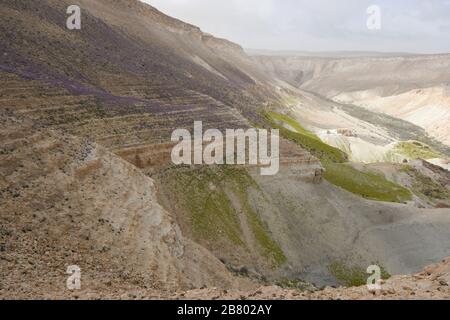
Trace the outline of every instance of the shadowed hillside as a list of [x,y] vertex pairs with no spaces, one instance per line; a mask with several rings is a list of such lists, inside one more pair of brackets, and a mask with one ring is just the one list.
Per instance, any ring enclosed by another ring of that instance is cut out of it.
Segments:
[[82,30],[66,30],[66,9],[72,1],[37,1],[4,1],[0,10],[4,19],[1,24],[0,45],[3,49],[0,58],[0,70],[2,74],[2,95],[8,98],[8,105],[13,109],[39,120],[39,125],[62,128],[77,135],[88,135],[115,151],[125,150],[126,155],[144,153],[150,149],[155,151],[152,145],[167,141],[175,128],[192,126],[194,120],[203,120],[206,127],[223,128],[248,127],[247,121],[242,114],[251,119],[257,116],[257,108],[269,98],[262,74],[253,65],[239,46],[227,41],[202,33],[200,29],[164,15],[155,9],[138,1],[77,1],[82,9]]

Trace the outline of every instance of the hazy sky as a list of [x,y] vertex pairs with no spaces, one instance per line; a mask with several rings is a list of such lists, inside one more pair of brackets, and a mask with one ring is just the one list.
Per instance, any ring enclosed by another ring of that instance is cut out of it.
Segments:
[[[327,51],[354,50],[363,51],[420,52],[426,53],[443,52],[450,52],[450,0],[277,0],[141,0],[152,5],[167,14],[198,26],[204,31],[219,37],[223,37],[238,43],[246,48],[280,50]],[[381,30],[368,30],[367,25],[368,15],[366,11],[370,5],[378,5],[381,10]]]

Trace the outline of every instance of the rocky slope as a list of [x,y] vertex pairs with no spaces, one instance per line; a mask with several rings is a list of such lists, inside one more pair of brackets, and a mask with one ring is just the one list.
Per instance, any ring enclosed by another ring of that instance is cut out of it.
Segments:
[[[89,136],[116,153],[122,153],[129,160],[140,156],[143,163],[147,164],[149,153],[158,152],[161,142],[162,154],[167,150],[165,144],[175,128],[184,127],[191,128],[194,120],[203,121],[205,127],[222,128],[248,127],[248,120],[241,115],[245,114],[251,119],[255,117],[255,109],[263,101],[270,98],[261,73],[256,72],[251,61],[237,45],[202,33],[198,28],[169,17],[153,8],[138,1],[80,1],[76,2],[48,0],[39,2],[2,1],[1,15],[6,17],[0,25],[1,30],[0,43],[2,50],[0,62],[5,107],[10,107],[39,120],[40,125],[61,128],[75,135]],[[79,4],[82,9],[82,30],[66,30],[66,10],[69,4]],[[24,84],[24,79],[33,81]]]
[[233,286],[233,279],[222,263],[205,249],[182,236],[181,232],[173,217],[157,203],[155,182],[132,165],[92,142],[47,129],[35,129],[30,122],[2,114],[0,135],[2,140],[0,161],[1,179],[0,184],[1,196],[0,215],[1,229],[0,248],[0,268],[3,275],[0,288],[1,296],[10,297],[23,292],[33,293],[38,297],[65,290],[66,269],[70,265],[77,265],[81,268],[85,286],[93,288],[108,287],[112,281],[144,288],[148,287],[160,290],[172,290],[199,287],[207,285]]
[[[224,264],[203,247],[183,236],[175,218],[158,204],[155,182],[141,171],[168,164],[171,147],[170,134],[176,128],[191,128],[195,120],[203,120],[205,128],[247,128],[261,99],[270,100],[273,95],[264,84],[264,77],[237,44],[202,33],[198,28],[169,17],[138,1],[79,1],[82,11],[83,27],[79,32],[65,29],[66,9],[71,2],[49,0],[40,2],[4,1],[0,10],[5,18],[0,25],[2,49],[0,60],[2,143],[1,157],[2,183],[1,219],[2,225],[1,262],[2,274],[9,274],[1,282],[2,297],[55,297],[64,292],[67,265],[78,264],[86,278],[85,285],[91,289],[111,286],[110,280],[160,291],[216,285],[223,287],[250,285],[248,280],[241,278],[238,285]],[[318,163],[306,151],[301,157],[312,158],[311,163]],[[50,276],[39,277],[42,272]]]
[[450,299],[450,259],[445,259],[440,263],[426,267],[422,272],[413,275],[395,276],[386,281],[380,281],[381,289],[371,291],[365,286],[353,288],[326,288],[325,290],[313,292],[301,292],[294,290],[287,290],[276,286],[268,287],[262,287],[256,290],[250,292],[240,291],[227,291],[215,289],[195,290],[179,293],[174,297],[177,299],[216,299],[232,300],[237,299],[246,300],[269,300],[273,299],[290,300],[369,300],[386,300],[409,299],[411,300]]
[[[410,123],[355,106],[347,106],[295,87],[293,83],[264,70],[237,45],[204,33],[196,27],[171,18],[136,0],[19,1],[3,0],[0,12],[4,18],[0,23],[0,171],[0,271],[7,276],[0,279],[0,298],[111,297],[140,298],[175,297],[174,292],[207,287],[248,291],[258,286],[276,283],[298,283],[310,288],[303,280],[319,285],[347,285],[347,271],[357,270],[360,283],[362,270],[375,261],[392,274],[410,273],[449,255],[450,210],[444,206],[435,210],[435,197],[425,209],[414,203],[408,179],[366,173],[347,162],[347,154],[322,142],[315,134],[329,130],[351,138],[353,132],[365,143],[378,146],[405,140],[428,140],[424,130]],[[204,128],[247,128],[252,125],[281,128],[281,172],[275,177],[263,177],[252,167],[233,167],[173,166],[170,162],[170,135],[175,128],[192,128],[194,120],[204,122]],[[70,31],[65,28],[66,9],[69,4],[79,4],[82,9],[82,30]],[[80,265],[82,272],[82,291],[71,293],[65,288],[68,265]],[[436,170],[425,171],[444,188],[448,177]],[[290,115],[313,132],[305,130],[286,115]],[[269,109],[283,112],[275,119]]]

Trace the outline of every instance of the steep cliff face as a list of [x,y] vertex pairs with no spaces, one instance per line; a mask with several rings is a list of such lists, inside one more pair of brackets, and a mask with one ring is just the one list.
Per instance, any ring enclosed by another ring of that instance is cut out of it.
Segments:
[[91,289],[108,287],[113,282],[121,281],[124,286],[170,290],[203,286],[233,286],[233,279],[221,262],[205,249],[183,237],[179,228],[173,217],[158,204],[154,181],[132,165],[90,141],[70,136],[59,131],[35,129],[29,121],[12,117],[2,113],[0,170],[2,178],[0,183],[1,197],[0,212],[1,230],[1,273],[9,277],[2,277],[1,296],[7,296],[21,290],[34,292],[39,297],[64,292],[67,266],[78,265],[82,271],[82,285]]
[[[116,153],[125,155],[128,160],[138,157],[145,163],[151,163],[148,151],[161,150],[161,159],[167,158],[166,145],[172,131],[177,128],[191,128],[194,121],[204,121],[204,128],[248,128],[248,120],[257,117],[259,108],[275,96],[266,84],[263,75],[237,44],[202,33],[199,28],[169,17],[140,1],[60,1],[49,0],[37,2],[4,1],[0,10],[5,18],[0,24],[2,53],[0,57],[0,69],[4,71],[4,83],[16,92],[8,102],[12,106],[26,107],[28,113],[41,120],[40,125],[62,128],[76,135],[88,135]],[[79,4],[81,9],[82,29],[70,31],[66,29],[66,10],[69,4]],[[18,93],[22,84],[6,83],[13,76],[34,81],[31,90]],[[44,100],[45,107],[33,104],[33,100],[43,94],[42,90],[52,91],[52,98]],[[49,107],[58,110],[58,117],[50,116]],[[82,113],[73,112],[77,107],[86,111]]]
[[[20,3],[13,1],[6,1],[2,7],[2,15],[7,17],[1,27],[3,32],[0,40],[7,54],[2,56],[2,64],[22,69],[35,77],[40,76],[57,77],[63,85],[65,77],[88,87],[95,85],[109,91],[114,91],[107,79],[119,74],[144,82],[151,81],[155,84],[188,88],[209,95],[225,103],[238,103],[237,96],[254,84],[254,80],[239,69],[234,66],[235,62],[226,55],[211,51],[214,48],[233,52],[235,59],[247,59],[239,46],[203,33],[198,28],[167,16],[149,6],[138,1],[80,1],[76,2],[47,0],[39,3],[34,2]],[[71,4],[79,4],[81,9],[82,29],[72,32],[66,29],[66,9]],[[192,60],[198,56],[224,77],[219,77]],[[157,88],[149,89],[149,94],[158,92]]]
[[[1,166],[1,246],[2,274],[10,275],[1,283],[2,296],[12,297],[19,292],[30,292],[36,297],[54,297],[64,292],[67,265],[79,265],[82,270],[84,286],[91,289],[107,288],[117,282],[126,287],[171,290],[207,286],[233,287],[248,283],[245,279],[236,282],[224,265],[206,249],[183,236],[173,216],[157,203],[155,182],[135,166],[146,168],[168,163],[170,133],[177,128],[191,128],[194,121],[203,121],[205,128],[248,128],[248,121],[241,113],[253,113],[261,98],[267,96],[263,85],[256,85],[252,71],[241,71],[234,62],[240,59],[251,64],[239,46],[204,34],[198,28],[169,17],[138,1],[35,1],[21,2],[5,0],[2,5],[0,71],[0,108],[2,125]],[[77,31],[66,30],[66,9],[69,4],[79,4],[82,11],[82,29]]]

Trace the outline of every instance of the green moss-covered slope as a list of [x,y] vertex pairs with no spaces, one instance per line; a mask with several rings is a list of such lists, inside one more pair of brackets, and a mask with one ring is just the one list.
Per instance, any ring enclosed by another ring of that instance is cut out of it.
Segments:
[[[353,193],[368,199],[381,201],[396,202],[402,202],[412,199],[412,194],[408,189],[387,180],[384,176],[368,172],[363,172],[353,167],[347,163],[348,157],[343,151],[328,145],[323,142],[313,133],[305,129],[296,121],[288,116],[273,112],[268,112],[265,115],[270,124],[275,128],[279,129],[281,136],[298,144],[321,160],[321,162],[325,169],[325,179],[331,183]],[[286,128],[285,125],[287,125],[295,130],[295,132]]]
[[[169,175],[171,176],[174,199],[180,206],[187,209],[194,239],[200,242],[214,242],[219,239],[227,241],[231,244],[251,250],[257,249],[260,255],[266,259],[269,265],[273,267],[281,266],[286,260],[282,250],[272,238],[268,230],[251,206],[248,197],[248,188],[259,188],[244,168],[223,165],[210,167],[179,167],[171,169]],[[239,218],[239,213],[243,214],[257,248],[250,248],[244,237],[244,230]]]

